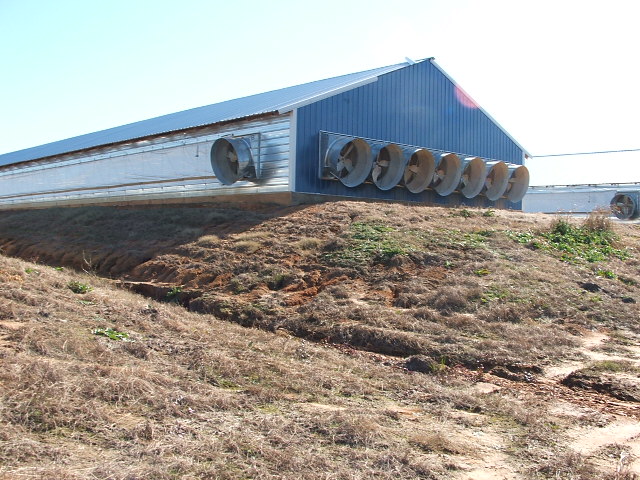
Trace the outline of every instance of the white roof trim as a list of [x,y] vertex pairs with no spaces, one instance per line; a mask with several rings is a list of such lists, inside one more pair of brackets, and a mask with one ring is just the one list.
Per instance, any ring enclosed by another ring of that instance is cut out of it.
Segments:
[[374,83],[378,81],[378,76],[356,82],[310,97],[304,99],[297,102],[294,102],[279,108],[278,113],[282,114],[287,113],[295,109],[300,108],[305,106],[350,90],[369,84]]

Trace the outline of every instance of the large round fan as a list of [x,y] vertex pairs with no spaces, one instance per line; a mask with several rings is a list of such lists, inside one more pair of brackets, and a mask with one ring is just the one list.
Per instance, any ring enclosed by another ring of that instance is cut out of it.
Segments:
[[393,144],[389,144],[381,148],[376,156],[371,175],[372,180],[377,187],[382,190],[389,190],[399,183],[403,176],[407,160],[404,155],[402,149],[397,145]]
[[371,148],[367,142],[362,139],[358,138],[351,139],[347,138],[341,138],[332,143],[328,149],[325,158],[325,163],[329,168],[332,174],[342,182],[345,186],[352,187],[359,185],[365,181],[371,171],[373,160],[371,153]]
[[462,173],[462,169],[460,160],[458,156],[452,153],[448,153],[446,154],[442,154],[439,162],[435,170],[433,185],[434,190],[441,196],[445,196],[451,194],[459,185]]
[[249,144],[244,139],[238,138],[220,138],[214,142],[210,155],[212,168],[217,178],[222,184],[229,185],[250,174],[250,166],[253,160]]
[[627,193],[617,193],[611,201],[610,205],[612,211],[617,218],[624,220],[632,220],[638,218],[640,215],[639,199],[640,195],[638,192],[629,192]]
[[507,188],[505,193],[508,200],[512,202],[516,202],[521,201],[528,189],[530,180],[529,170],[524,165],[509,165],[508,167],[510,175]]
[[501,161],[493,161],[485,163],[489,170],[484,183],[483,193],[489,200],[494,201],[499,199],[505,192],[508,185],[509,175],[507,164]]
[[409,159],[404,171],[403,183],[410,192],[415,193],[419,193],[425,190],[430,185],[433,180],[435,172],[435,160],[431,152],[425,149],[420,148],[409,152]]
[[459,189],[465,198],[472,198],[478,195],[484,186],[486,175],[486,166],[483,160],[478,157],[471,157],[463,160],[463,172],[461,177]]

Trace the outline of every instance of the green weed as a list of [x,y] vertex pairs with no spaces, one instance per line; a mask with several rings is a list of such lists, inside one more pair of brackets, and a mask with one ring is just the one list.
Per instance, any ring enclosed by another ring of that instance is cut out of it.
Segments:
[[76,281],[71,281],[67,284],[67,288],[69,288],[73,293],[80,294],[84,294],[89,292],[93,290],[93,289],[90,285]]
[[[464,233],[461,240],[455,241],[451,244],[454,248],[456,247],[462,250],[466,250],[475,249],[482,247],[486,242],[487,236],[482,233]],[[452,232],[452,236],[456,234],[456,232]]]
[[448,358],[442,355],[439,362],[433,362],[430,367],[433,374],[443,373],[446,369],[447,371]]
[[481,298],[481,302],[486,304],[494,301],[498,301],[507,299],[510,295],[509,291],[501,287],[495,285],[491,285],[483,294]]
[[525,232],[517,232],[509,230],[505,231],[505,233],[509,238],[521,244],[528,244],[535,240],[536,238],[535,234],[529,231]]
[[614,272],[610,270],[605,270],[599,269],[595,272],[597,276],[610,279],[614,279],[618,277],[617,276]]
[[507,236],[518,243],[525,244],[531,248],[558,252],[562,260],[571,263],[578,263],[585,262],[592,263],[606,260],[612,256],[623,260],[629,258],[629,251],[614,247],[618,237],[612,230],[591,227],[587,224],[580,226],[574,225],[565,219],[559,219],[554,223],[549,231],[536,233],[528,232],[515,232],[509,230],[505,232]]
[[442,234],[432,237],[426,237],[423,235],[418,235],[425,239],[427,244],[457,250],[467,251],[485,247],[488,235],[487,231],[473,232],[464,232],[454,229],[452,230],[444,230],[438,233]]
[[591,263],[605,260],[609,257],[616,257],[620,259],[624,259],[628,258],[628,254],[625,250],[617,249],[612,246],[618,238],[612,230],[592,229],[582,226],[576,226],[564,219],[558,219],[549,232],[543,232],[541,236],[546,239],[550,246],[561,253],[561,258],[568,262],[574,263],[584,261]]
[[392,227],[378,223],[356,222],[351,225],[350,230],[347,234],[347,241],[345,245],[334,252],[325,253],[323,257],[327,262],[342,266],[354,266],[373,261],[384,262],[397,255],[406,255],[412,250],[401,237],[393,235],[398,230]]
[[127,333],[118,331],[110,327],[107,328],[97,328],[92,331],[92,334],[106,337],[112,340],[116,341],[129,340],[129,334]]
[[238,390],[241,388],[239,384],[230,380],[226,379],[222,377],[220,377],[212,379],[211,383],[221,388],[225,389],[234,390]]
[[165,297],[167,301],[172,302],[177,302],[179,294],[182,292],[182,287],[178,286],[173,286],[167,293]]
[[457,209],[452,211],[450,215],[454,217],[471,218],[469,217],[475,216],[473,212],[465,208],[464,208],[457,210]]

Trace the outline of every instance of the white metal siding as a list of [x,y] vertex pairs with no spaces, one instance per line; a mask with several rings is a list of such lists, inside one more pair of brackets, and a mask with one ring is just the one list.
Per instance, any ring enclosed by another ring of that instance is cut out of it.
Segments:
[[[0,168],[0,208],[35,205],[52,205],[119,201],[123,199],[164,199],[261,193],[289,192],[290,116],[283,115],[247,121],[236,122],[224,126],[212,127],[207,131],[190,135],[183,133],[133,143],[123,146],[67,155]],[[241,181],[227,187],[216,180],[210,162],[210,149],[215,140],[226,135],[244,135],[260,133],[260,152],[261,178],[256,181]]]
[[616,193],[615,189],[595,189],[589,190],[557,191],[540,191],[530,190],[523,200],[523,211],[528,212],[557,213],[587,213],[597,209],[608,208],[611,200]]

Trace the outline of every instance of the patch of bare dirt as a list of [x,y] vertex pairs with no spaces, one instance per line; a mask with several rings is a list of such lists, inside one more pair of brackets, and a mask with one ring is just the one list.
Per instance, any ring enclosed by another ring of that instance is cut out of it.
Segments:
[[626,374],[616,374],[618,375],[590,372],[591,371],[578,370],[570,374],[562,380],[563,384],[573,388],[592,390],[609,395],[617,399],[630,402],[640,402],[640,383],[638,375]]

